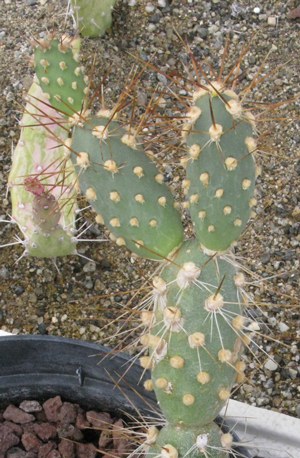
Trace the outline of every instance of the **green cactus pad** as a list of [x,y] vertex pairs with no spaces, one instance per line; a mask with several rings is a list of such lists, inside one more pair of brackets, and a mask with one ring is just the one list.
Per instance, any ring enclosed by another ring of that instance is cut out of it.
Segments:
[[110,121],[104,117],[96,117],[89,120],[83,127],[77,126],[74,131],[72,145],[72,157],[77,172],[80,189],[94,209],[102,217],[104,222],[116,239],[117,244],[122,245],[126,244],[129,249],[140,256],[148,258],[161,260],[180,244],[183,238],[183,230],[179,212],[175,209],[172,195],[152,161],[134,142],[134,138],[115,121]]
[[71,0],[72,13],[77,29],[83,36],[87,36],[91,38],[96,37],[102,37],[111,26],[112,22],[112,13],[116,0],[100,0]]
[[78,54],[81,41],[77,38],[71,38],[65,35],[59,38],[40,40],[32,40],[35,47],[34,54],[34,67],[41,87],[50,104],[56,109],[68,117],[82,110],[86,96],[87,88],[82,68],[78,62],[79,61]]
[[199,96],[195,95],[195,104],[190,110],[189,116],[191,123],[186,125],[187,143],[190,156],[186,169],[189,205],[190,211],[196,234],[203,246],[211,250],[226,250],[238,238],[248,222],[252,206],[255,201],[253,198],[255,182],[255,166],[253,154],[255,147],[255,142],[253,138],[253,120],[250,114],[243,111],[234,91],[208,90],[199,91]]
[[152,381],[159,404],[168,422],[178,425],[205,425],[214,419],[226,402],[238,372],[235,365],[238,361],[241,348],[240,332],[242,319],[235,270],[232,264],[221,258],[209,258],[201,249],[197,240],[184,242],[170,264],[164,268],[161,276],[166,286],[166,299],[164,307],[158,307],[155,311],[155,324],[148,335],[141,337],[141,343],[148,346],[150,350],[152,371]]
[[212,423],[208,425],[197,427],[178,428],[171,425],[166,425],[159,431],[157,439],[149,449],[146,456],[160,456],[163,458],[220,458],[227,458],[228,452],[222,443],[222,433],[216,424]]
[[57,225],[54,229],[47,233],[43,231],[36,230],[32,235],[26,247],[26,251],[28,255],[32,256],[41,257],[48,257],[52,258],[60,256],[66,256],[72,254],[76,254],[76,237],[71,235],[61,226]]
[[21,127],[21,134],[18,144],[13,153],[12,166],[9,176],[8,185],[11,194],[12,208],[12,219],[17,223],[25,238],[24,242],[26,254],[39,257],[53,257],[75,253],[76,240],[74,236],[77,204],[75,187],[76,177],[72,163],[64,154],[65,150],[62,144],[67,140],[68,131],[55,122],[57,113],[47,105],[47,101],[43,96],[41,88],[35,82],[29,90],[25,112],[20,123]]

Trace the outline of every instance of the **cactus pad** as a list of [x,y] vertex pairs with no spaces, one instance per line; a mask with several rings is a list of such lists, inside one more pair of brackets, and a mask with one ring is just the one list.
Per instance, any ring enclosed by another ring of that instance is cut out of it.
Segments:
[[224,436],[217,426],[213,423],[204,426],[180,428],[169,425],[164,426],[161,431],[159,431],[157,439],[154,444],[150,447],[147,456],[160,456],[163,458],[208,458],[228,458],[228,448],[224,446]]
[[78,61],[78,56],[80,41],[78,38],[71,38],[64,34],[60,39],[50,37],[39,41],[35,39],[32,42],[35,48],[34,55],[34,65],[37,76],[45,97],[48,98],[50,104],[62,113],[69,117],[82,110],[88,88],[84,77],[83,70]]
[[94,37],[102,37],[111,26],[112,22],[112,13],[116,0],[95,0],[71,0],[72,13],[77,29],[83,36]]
[[237,96],[233,91],[223,90],[219,84],[214,82],[214,86],[199,90],[194,92],[194,104],[190,109],[188,116],[189,122],[183,127],[189,153],[189,158],[186,169],[187,179],[186,191],[189,202],[190,211],[196,234],[203,246],[211,250],[219,251],[228,249],[232,243],[237,240],[247,223],[251,212],[251,208],[254,204],[255,166],[253,155],[256,145],[253,136],[254,123],[252,115],[244,111]]
[[183,230],[179,212],[175,209],[172,194],[164,182],[163,177],[149,158],[137,144],[135,137],[122,128],[116,121],[112,121],[105,117],[95,117],[86,122],[83,127],[76,126],[73,136],[72,149],[72,158],[77,172],[80,189],[94,209],[101,217],[116,239],[117,244],[126,246],[132,251],[140,256],[161,260],[180,244],[183,238]]
[[161,302],[162,306],[155,309],[155,322],[149,334],[142,335],[141,343],[149,347],[153,386],[160,406],[168,422],[175,425],[188,426],[205,425],[215,418],[229,397],[231,388],[239,371],[235,366],[238,361],[241,350],[240,330],[243,322],[239,300],[236,272],[232,264],[221,258],[209,258],[200,248],[198,240],[184,241],[171,263],[164,268],[159,281],[155,278],[156,288],[160,282],[160,289],[165,296],[165,303]]
[[76,239],[74,235],[77,204],[74,186],[76,179],[72,162],[64,156],[65,149],[62,145],[67,139],[68,131],[59,125],[57,121],[57,113],[47,105],[47,100],[43,98],[41,87],[34,83],[31,87],[28,94],[28,101],[21,122],[21,136],[13,155],[13,160],[8,182],[10,190],[12,203],[12,218],[19,226],[25,237],[25,254],[40,257],[53,257],[75,253]]

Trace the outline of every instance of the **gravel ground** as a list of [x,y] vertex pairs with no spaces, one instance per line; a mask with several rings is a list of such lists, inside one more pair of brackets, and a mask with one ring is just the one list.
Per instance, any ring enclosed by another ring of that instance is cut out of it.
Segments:
[[[289,99],[299,92],[299,66],[300,26],[296,19],[287,19],[287,13],[298,5],[296,1],[226,1],[174,0],[162,8],[163,1],[152,0],[153,10],[145,8],[147,2],[141,1],[132,6],[121,0],[115,11],[113,27],[103,39],[83,40],[82,60],[88,72],[95,56],[94,76],[96,83],[113,62],[107,82],[105,93],[108,104],[115,100],[130,70],[137,62],[130,53],[146,61],[155,53],[152,64],[164,71],[172,71],[173,75],[186,75],[184,67],[191,68],[189,57],[175,30],[189,43],[196,58],[208,69],[204,56],[213,68],[218,69],[226,36],[230,30],[231,43],[225,68],[234,62],[244,44],[254,40],[240,68],[243,72],[242,85],[249,84],[268,52],[269,56],[261,72],[263,76],[284,63],[252,90],[251,97],[256,103],[272,103]],[[236,253],[255,276],[262,277],[262,281],[249,285],[249,292],[257,302],[269,304],[254,312],[261,323],[260,333],[272,337],[257,336],[257,345],[246,356],[249,366],[246,382],[234,395],[235,399],[300,417],[299,362],[300,357],[299,266],[300,240],[300,144],[299,125],[300,101],[282,105],[280,111],[264,117],[277,116],[277,126],[262,141],[262,152],[258,159],[263,171],[257,182],[258,216],[248,228],[236,249]],[[113,320],[126,303],[136,304],[140,296],[132,291],[139,288],[156,266],[151,262],[131,260],[129,252],[110,243],[87,242],[80,244],[79,253],[96,261],[91,262],[79,257],[57,258],[58,273],[51,260],[24,258],[16,262],[23,252],[19,246],[7,246],[0,249],[0,329],[18,334],[33,333],[60,335],[105,343],[105,338],[118,330],[120,323]],[[43,5],[35,0],[3,0],[0,4],[0,82],[1,86],[0,152],[0,216],[7,221],[10,210],[10,200],[6,193],[6,183],[11,164],[10,153],[19,136],[18,123],[23,92],[29,87],[34,72],[28,66],[27,57],[30,53],[29,39],[32,35],[39,36],[54,26],[62,31],[72,31],[72,20],[64,18],[67,1],[49,0]],[[150,98],[148,88],[158,85],[162,90],[166,89],[167,78],[150,69],[142,76],[138,93],[139,100],[145,102]],[[179,184],[184,172],[171,162],[164,166],[164,174],[179,196]],[[19,230],[12,225],[3,223],[0,227],[1,244],[10,243]],[[94,224],[86,234],[89,238],[108,236],[103,228]],[[186,230],[190,231],[189,217],[183,214]],[[92,221],[92,214],[83,213],[87,221]],[[269,353],[276,360],[277,366],[268,359]],[[259,126],[260,133],[267,127],[262,122]],[[166,94],[166,102],[172,97]]]

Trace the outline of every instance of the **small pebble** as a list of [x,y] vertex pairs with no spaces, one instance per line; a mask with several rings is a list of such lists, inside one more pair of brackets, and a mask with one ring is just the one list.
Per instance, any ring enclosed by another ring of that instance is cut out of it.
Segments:
[[2,267],[0,269],[0,278],[7,278],[7,277],[9,273],[9,272],[5,266],[3,264]]
[[154,8],[153,4],[149,3],[148,2],[145,8],[146,12],[149,13],[153,12],[155,10],[155,6]]
[[49,323],[42,323],[38,325],[38,330],[41,335],[45,335],[48,334],[47,328],[49,327]]
[[249,56],[249,62],[252,66],[253,65],[256,63],[256,57],[254,55],[250,55],[252,56]]
[[249,393],[253,391],[254,389],[255,388],[251,385],[245,383],[244,385],[243,383],[243,388],[246,393]]
[[13,92],[9,92],[6,96],[6,101],[9,102],[14,100],[15,98],[15,96]]
[[61,321],[62,323],[68,319],[68,317],[65,313],[61,318]]
[[157,73],[157,78],[163,85],[167,85],[168,83],[167,77],[164,75],[160,73]]
[[277,22],[277,18],[274,16],[269,16],[268,19],[268,25],[272,26],[276,26]]
[[266,21],[267,19],[267,14],[259,14],[259,20],[262,21]]
[[266,363],[264,364],[264,368],[271,371],[275,371],[278,367],[278,364],[274,361],[272,359],[268,359]]
[[154,24],[155,24],[159,23],[161,18],[158,14],[155,14],[149,17],[149,22],[150,22]]
[[292,380],[296,380],[298,376],[298,371],[294,369],[290,368],[288,368],[288,370],[290,377]]
[[259,258],[263,265],[264,264],[268,264],[271,258],[270,252],[265,252],[264,254],[259,257],[261,258]]
[[149,33],[152,33],[156,28],[155,24],[151,23],[149,24],[147,29]]
[[23,286],[18,285],[18,286],[15,287],[13,292],[17,295],[18,295],[18,296],[22,294],[25,290]]
[[214,34],[219,30],[219,27],[216,25],[214,24],[208,28],[209,33],[213,35]]
[[281,333],[282,331],[282,333],[287,331],[289,328],[289,326],[282,322],[280,322],[278,323],[278,327],[280,331]]
[[207,28],[202,27],[198,27],[197,30],[197,34],[198,32],[199,37],[204,38],[206,38],[208,36],[209,32]]
[[95,272],[96,270],[96,263],[92,261],[89,261],[84,265],[83,270],[83,271],[87,273],[90,272]]
[[276,86],[282,86],[283,84],[283,83],[282,79],[278,78],[274,80],[274,82]]

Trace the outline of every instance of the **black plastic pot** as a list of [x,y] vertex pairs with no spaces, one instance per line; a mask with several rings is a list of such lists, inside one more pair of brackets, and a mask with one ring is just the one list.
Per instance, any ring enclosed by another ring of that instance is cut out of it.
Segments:
[[12,403],[17,403],[26,398],[34,398],[42,401],[50,397],[59,395],[65,400],[77,403],[87,409],[100,409],[116,413],[120,408],[136,414],[132,405],[145,409],[147,401],[157,409],[154,394],[144,390],[142,381],[137,385],[137,381],[141,378],[143,369],[135,363],[116,387],[113,380],[117,382],[128,366],[129,358],[123,354],[107,357],[103,363],[98,364],[110,349],[99,345],[78,340],[52,336],[24,335],[26,336],[16,336],[0,337],[0,406],[7,405],[8,401]]
[[[124,416],[124,412],[137,417],[137,412],[148,417],[151,409],[151,416],[154,416],[158,409],[154,392],[145,390],[143,386],[143,380],[150,377],[150,373],[143,374],[144,370],[137,364],[133,364],[129,371],[125,372],[131,363],[129,358],[126,354],[110,355],[100,364],[99,363],[110,349],[99,345],[78,340],[52,336],[23,335],[25,336],[14,336],[0,337],[0,408],[12,403],[17,404],[25,399],[35,399],[41,402],[51,397],[60,395],[63,400],[78,403],[84,408],[105,411],[117,416]],[[236,447],[236,453],[240,456],[249,457],[247,450],[242,447]],[[222,429],[227,432],[226,425],[222,425]],[[222,419],[217,419],[218,424],[222,423]],[[239,441],[235,436],[234,440]]]

